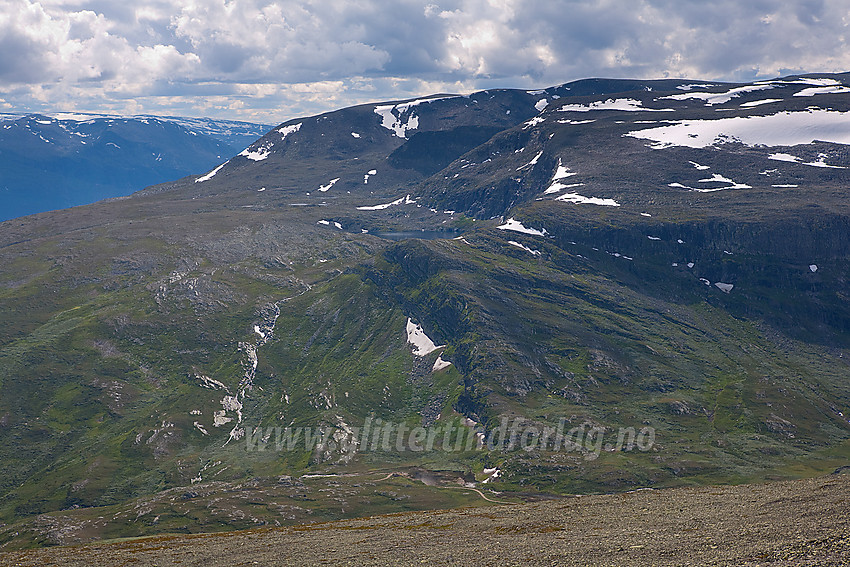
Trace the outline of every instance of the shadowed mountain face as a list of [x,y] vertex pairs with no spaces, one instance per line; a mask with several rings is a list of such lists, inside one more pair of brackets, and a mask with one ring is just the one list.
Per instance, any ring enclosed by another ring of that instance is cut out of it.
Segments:
[[[834,470],[850,458],[850,317],[848,291],[850,92],[844,75],[817,75],[735,85],[684,81],[585,80],[541,91],[502,90],[360,106],[281,124],[228,160],[193,176],[146,189],[126,199],[16,219],[0,224],[0,495],[0,538],[12,545],[53,542],[72,524],[81,539],[164,532],[212,530],[462,503],[446,485],[459,481],[520,495],[621,490],[634,487],[787,478]],[[434,485],[442,499],[424,495],[422,484],[396,482],[386,490],[375,479],[396,473]],[[315,473],[347,475],[319,489],[294,477]],[[398,241],[380,237],[388,233],[428,236]],[[261,497],[237,497],[248,483]]]
[[121,197],[155,183],[171,180],[212,167],[249,144],[268,130],[270,126],[237,122],[202,119],[143,116],[129,118],[123,117],[63,113],[51,117],[40,115],[0,115],[0,221],[25,215],[90,203],[107,198]]

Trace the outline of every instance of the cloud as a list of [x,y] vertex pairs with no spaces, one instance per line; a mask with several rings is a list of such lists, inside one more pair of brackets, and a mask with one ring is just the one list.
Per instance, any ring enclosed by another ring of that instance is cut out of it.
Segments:
[[795,72],[836,72],[850,69],[847,35],[850,16],[845,0],[749,0],[469,0],[273,0],[0,0],[0,91],[5,102],[22,111],[66,109],[95,111],[211,114],[277,122],[293,116],[371,100],[394,99],[440,91],[463,91],[494,87],[543,87],[585,77],[605,76],[647,78],[676,76],[714,80],[745,80]]

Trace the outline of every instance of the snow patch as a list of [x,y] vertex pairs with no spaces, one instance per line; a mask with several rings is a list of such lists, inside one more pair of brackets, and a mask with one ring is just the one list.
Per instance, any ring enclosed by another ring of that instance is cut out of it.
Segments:
[[819,78],[815,77],[814,78],[804,77],[789,81],[777,81],[781,84],[799,84],[817,86],[834,86],[842,84],[835,79],[823,77]]
[[576,193],[567,193],[556,198],[555,200],[580,204],[590,204],[604,206],[611,206],[618,207],[622,205],[613,199],[591,197],[587,197]]
[[719,104],[723,104],[746,93],[772,89],[775,87],[771,84],[757,84],[733,88],[727,91],[719,93],[695,92],[665,96],[660,98],[670,100],[683,100],[694,99],[703,100],[707,106],[711,106]]
[[418,116],[411,114],[406,121],[402,121],[401,114],[397,118],[393,113],[395,106],[390,105],[386,106],[376,106],[374,112],[382,117],[382,121],[381,126],[393,131],[394,135],[400,138],[406,138],[407,131],[418,129],[419,124],[419,120]]
[[407,196],[396,200],[389,203],[371,206],[365,206],[357,207],[357,210],[372,211],[379,210],[383,210],[388,208],[392,206],[403,204],[411,204],[415,203],[415,200],[411,199],[409,194]]
[[578,173],[570,171],[570,168],[563,166],[560,158],[559,157],[557,169],[552,178],[552,181],[558,181],[565,178],[576,175]]
[[360,134],[355,132],[351,132],[351,136],[357,139],[361,138],[361,136]]
[[437,372],[449,367],[453,363],[443,360],[440,355],[435,362],[432,368],[432,372]]
[[272,144],[260,146],[254,150],[247,148],[238,154],[251,160],[256,161],[261,161],[266,159],[269,157]]
[[111,118],[107,115],[88,114],[66,113],[58,113],[53,116],[56,120],[62,121],[85,122],[94,122],[95,119]]
[[738,183],[730,179],[719,174],[713,174],[711,178],[708,178],[699,180],[700,183],[726,183],[729,185],[725,187],[709,188],[696,188],[691,190],[701,192],[713,192],[728,189],[751,189],[752,187],[746,184]]
[[825,163],[825,159],[828,157],[827,154],[821,153],[816,161],[802,163],[805,165],[815,167],[829,168],[838,169],[846,169],[846,167],[832,165]]
[[563,189],[567,189],[573,187],[579,187],[585,184],[583,183],[574,183],[570,185],[566,185],[562,183],[559,183],[559,181],[578,174],[574,171],[570,171],[570,167],[565,167],[561,162],[561,158],[558,158],[558,168],[552,176],[552,184],[542,193],[545,195],[549,195],[560,192]]
[[768,156],[768,159],[793,163],[814,167],[841,169],[846,169],[845,167],[832,165],[826,163],[827,154],[822,153],[818,155],[818,159],[816,161],[808,162],[803,162],[802,158],[786,153],[775,153]]
[[719,289],[725,293],[730,293],[733,288],[734,288],[734,284],[724,283],[720,282],[716,282],[714,285]]
[[534,105],[535,109],[539,112],[543,111],[548,105],[549,104],[548,100],[544,98],[540,100]]
[[563,105],[558,111],[565,112],[582,112],[612,110],[617,111],[640,111],[663,112],[674,112],[674,109],[654,109],[644,107],[641,101],[634,99],[623,98],[619,99],[608,99],[604,101],[599,101],[593,102],[588,105],[574,104]]
[[747,102],[740,105],[743,108],[747,108],[754,107],[777,102],[782,102],[782,99],[763,99],[759,100]]
[[548,233],[545,228],[540,230],[532,228],[526,227],[519,221],[510,217],[506,223],[497,227],[500,230],[505,230],[538,236],[546,236]]
[[818,267],[818,266],[814,264],[810,264],[809,267],[810,271],[813,273],[817,272],[819,268]]
[[416,324],[408,317],[406,328],[407,342],[414,346],[413,353],[418,356],[425,356],[436,350],[446,347],[445,345],[437,346],[426,334],[420,325]]
[[586,185],[583,183],[563,184],[558,182],[553,182],[544,192],[544,194],[550,194],[557,193],[564,189],[578,187]]
[[688,84],[684,85],[680,85],[675,88],[685,91],[689,91],[694,88],[711,88],[717,86],[712,84]]
[[340,180],[340,178],[337,178],[330,180],[328,184],[320,186],[318,190],[321,192],[326,192],[331,189],[334,185],[336,183]]
[[531,119],[524,123],[523,131],[524,130],[533,127],[544,122],[545,122],[545,118],[539,117],[539,116]]
[[794,163],[798,163],[802,161],[802,159],[796,156],[790,154],[784,153],[775,153],[768,156],[768,159],[777,161],[781,161]]
[[530,162],[525,165],[518,168],[517,167],[517,171],[519,171],[529,167],[532,167],[537,164],[543,153],[542,149]]
[[793,97],[807,97],[825,94],[837,94],[850,92],[850,88],[840,85],[842,86],[828,86],[812,87],[806,88],[794,94]]
[[[421,99],[393,105],[380,105],[375,107],[374,112],[382,117],[382,121],[381,126],[392,131],[394,135],[400,138],[406,138],[407,131],[419,128],[419,118],[410,109],[421,104],[430,103],[434,101],[458,97],[434,97],[436,98]],[[405,117],[408,112],[409,116]]]
[[487,478],[482,481],[482,484],[486,484],[500,477],[503,472],[497,468],[485,468],[483,471],[484,474],[488,475]]
[[532,254],[533,255],[537,256],[541,255],[541,252],[537,250],[534,250],[518,242],[512,240],[507,242],[509,243],[509,244],[522,249]]
[[297,123],[297,124],[285,126],[278,129],[278,133],[282,134],[282,139],[285,139],[289,135],[299,131],[303,123]]
[[850,112],[841,112],[829,110],[811,109],[807,111],[787,111],[769,115],[702,120],[679,121],[672,125],[633,131],[623,135],[655,142],[651,147],[658,149],[676,146],[703,148],[728,142],[737,142],[750,146],[792,146],[812,143],[816,141],[844,144],[850,144]]
[[229,159],[228,161],[220,165],[205,175],[196,179],[195,183],[207,181],[216,175],[223,167],[229,163]]

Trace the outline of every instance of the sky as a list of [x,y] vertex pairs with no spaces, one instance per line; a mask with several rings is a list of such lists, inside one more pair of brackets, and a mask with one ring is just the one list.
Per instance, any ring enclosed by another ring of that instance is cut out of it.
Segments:
[[639,78],[679,78],[742,81],[799,73],[850,71],[850,0],[433,0],[429,2],[387,0],[0,0],[0,112],[83,112],[211,117],[275,124],[293,118],[367,102],[402,99],[435,93],[465,93],[491,88],[542,88],[588,77]]

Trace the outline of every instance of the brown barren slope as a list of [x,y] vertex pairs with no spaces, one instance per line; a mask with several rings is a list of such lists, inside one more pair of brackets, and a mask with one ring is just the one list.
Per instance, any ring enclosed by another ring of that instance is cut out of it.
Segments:
[[80,546],[0,553],[0,564],[13,566],[131,566],[202,565],[206,567],[252,565],[620,565],[768,565],[773,566],[850,565],[850,475],[845,474],[804,480],[755,485],[682,488],[585,497],[525,504],[399,514],[284,528],[262,529],[211,535],[171,536]]

